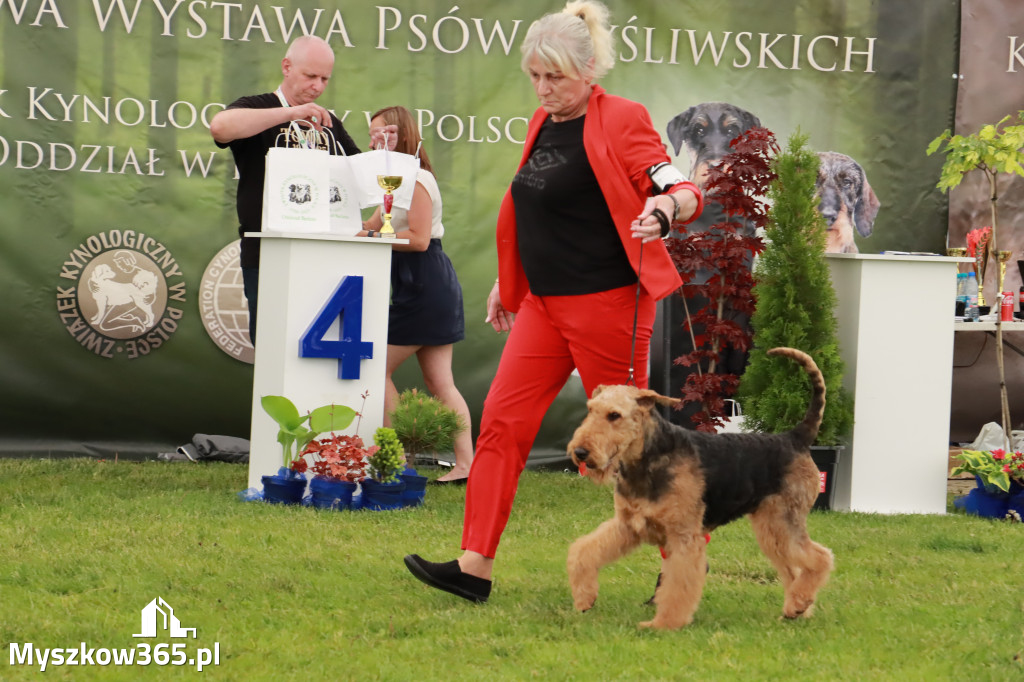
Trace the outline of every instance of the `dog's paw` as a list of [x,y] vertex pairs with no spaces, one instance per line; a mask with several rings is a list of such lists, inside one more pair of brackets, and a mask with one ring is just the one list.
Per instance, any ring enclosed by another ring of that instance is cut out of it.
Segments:
[[596,602],[596,595],[591,596],[587,595],[583,595],[579,596],[574,596],[574,608],[580,612],[587,612],[592,608]]
[[646,629],[675,630],[687,626],[692,622],[692,618],[688,619],[681,619],[677,621],[656,617],[654,619],[638,623],[638,627]]
[[807,601],[805,602],[799,602],[791,604],[786,604],[783,611],[783,619],[792,620],[800,618],[808,618],[813,615],[814,607],[814,601]]

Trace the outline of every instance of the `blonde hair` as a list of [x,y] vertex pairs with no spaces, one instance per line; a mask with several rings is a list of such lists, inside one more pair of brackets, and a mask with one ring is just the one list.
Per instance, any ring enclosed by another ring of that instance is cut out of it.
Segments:
[[587,80],[597,79],[603,76],[614,66],[615,56],[607,7],[598,0],[570,0],[562,11],[546,15],[531,25],[521,47],[522,56],[521,66],[524,71],[529,71],[529,62],[538,57],[546,67],[560,71],[570,77]]
[[398,139],[395,151],[411,155],[419,155],[421,168],[432,173],[432,167],[425,151],[421,147],[422,139],[414,118],[409,110],[401,106],[389,106],[375,112],[370,116],[370,120],[381,117],[387,125],[396,125],[398,129]]

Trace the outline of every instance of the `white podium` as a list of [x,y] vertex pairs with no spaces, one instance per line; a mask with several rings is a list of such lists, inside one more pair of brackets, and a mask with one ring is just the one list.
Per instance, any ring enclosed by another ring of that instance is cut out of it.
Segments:
[[845,254],[826,254],[837,298],[837,317],[841,355],[845,364],[844,387],[854,395],[855,422],[849,447],[841,454],[837,470],[834,509],[884,513],[946,513],[948,451],[957,263],[971,260],[936,256]]
[[[245,234],[262,239],[259,282],[257,343],[255,349],[248,487],[261,487],[261,476],[275,473],[282,465],[282,447],[277,441],[278,424],[260,406],[264,395],[281,395],[290,399],[303,414],[330,403],[346,405],[363,413],[359,433],[369,444],[374,430],[383,424],[390,280],[391,246],[404,240],[344,236],[328,233],[296,233],[264,232]],[[354,433],[354,424],[345,432]],[[367,393],[365,405],[361,394]]]

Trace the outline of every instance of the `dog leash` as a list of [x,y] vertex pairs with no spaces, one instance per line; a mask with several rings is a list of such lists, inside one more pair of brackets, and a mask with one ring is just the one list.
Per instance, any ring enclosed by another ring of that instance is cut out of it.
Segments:
[[[639,303],[640,299],[642,265],[644,241],[641,239],[637,268],[637,286],[634,315],[629,362],[629,373],[626,384],[636,386],[635,373],[635,351],[637,335]],[[655,207],[650,214],[658,220],[661,230],[662,238],[666,237],[671,229],[671,221],[663,211]]]
[[637,271],[637,285],[631,343],[631,348],[629,360],[629,373],[626,384],[636,386],[635,375],[635,351],[637,335],[638,317],[638,312],[641,286],[640,277],[642,266],[643,252],[644,242],[641,240]]

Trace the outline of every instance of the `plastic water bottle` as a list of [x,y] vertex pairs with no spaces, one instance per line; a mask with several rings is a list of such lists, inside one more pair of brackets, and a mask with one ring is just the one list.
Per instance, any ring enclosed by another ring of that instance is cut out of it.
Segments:
[[[966,317],[967,311],[967,298],[966,291],[967,273],[957,273],[956,295],[955,299],[958,305],[956,307],[962,311],[961,317]],[[959,305],[961,302],[963,305]]]
[[967,304],[965,314],[965,318],[973,321],[977,321],[979,317],[978,298],[978,283],[974,272],[969,272],[967,278],[965,288],[967,299]]

